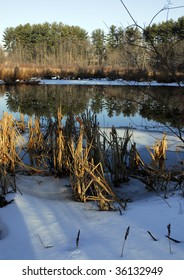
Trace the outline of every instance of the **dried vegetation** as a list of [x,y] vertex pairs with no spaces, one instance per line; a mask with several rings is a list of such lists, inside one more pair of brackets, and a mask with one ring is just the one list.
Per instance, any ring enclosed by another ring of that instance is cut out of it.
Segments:
[[[123,137],[119,137],[115,127],[112,127],[110,133],[100,130],[96,117],[87,112],[74,120],[68,119],[64,121],[60,107],[58,109],[57,116],[43,121],[38,118],[29,118],[26,128],[23,115],[18,122],[9,114],[5,113],[0,121],[0,185],[1,195],[5,195],[10,189],[16,192],[17,188],[15,178],[16,171],[26,172],[30,174],[38,173],[45,174],[51,174],[57,176],[69,176],[73,193],[73,198],[79,202],[95,201],[101,210],[114,210],[126,207],[126,199],[117,197],[115,189],[122,183],[129,180],[130,175],[144,182],[147,188],[155,191],[162,190],[166,191],[169,185],[172,180],[176,182],[175,187],[181,186],[182,171],[179,175],[172,171],[166,170],[164,164],[166,157],[167,143],[166,134],[164,134],[162,139],[156,142],[153,147],[147,147],[150,154],[151,160],[150,165],[145,164],[141,158],[136,148],[136,143],[132,142],[132,130],[126,129]],[[18,145],[21,135],[25,130],[28,136],[26,144],[22,146]],[[25,155],[29,156],[29,162],[25,162]]]
[[17,151],[16,146],[21,136],[19,128],[20,123],[16,122],[11,114],[5,113],[0,121],[0,182],[1,194],[6,194],[8,191],[8,186],[11,185],[11,187],[15,192],[16,190],[15,175],[16,168],[15,168],[17,164],[22,164],[22,162]]

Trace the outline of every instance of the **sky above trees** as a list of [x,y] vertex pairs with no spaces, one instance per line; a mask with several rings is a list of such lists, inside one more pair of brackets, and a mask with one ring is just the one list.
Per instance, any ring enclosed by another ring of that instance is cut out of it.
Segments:
[[[15,27],[20,24],[30,23],[31,24],[49,22],[51,23],[56,22],[61,22],[70,25],[77,25],[84,29],[90,33],[97,28],[101,28],[107,31],[112,24],[125,27],[133,23],[123,6],[120,0],[95,0],[91,1],[81,0],[55,0],[54,2],[46,0],[33,0],[28,4],[23,0],[18,0],[16,1],[10,0],[8,4],[4,0],[1,4],[0,33],[0,44],[2,44],[2,36],[6,27]],[[183,0],[171,0],[173,1],[165,0],[141,0],[137,1],[133,0],[124,0],[125,4],[138,24],[142,26],[147,25],[156,13],[170,2],[170,7],[180,6],[184,5]],[[168,14],[169,18],[177,19],[179,17],[183,16],[184,12],[184,8],[180,8],[178,9],[171,9]],[[156,17],[155,22],[165,21],[167,18],[167,10]]]

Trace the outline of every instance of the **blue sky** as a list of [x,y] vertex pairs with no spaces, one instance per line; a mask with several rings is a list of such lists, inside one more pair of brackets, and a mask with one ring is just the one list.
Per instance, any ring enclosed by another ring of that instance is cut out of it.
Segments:
[[[53,1],[49,0],[32,0],[28,1],[24,0],[11,0],[9,1],[2,1],[1,5],[0,26],[0,43],[1,43],[3,31],[8,27],[15,27],[20,24],[30,23],[30,24],[47,22],[52,23],[55,21],[71,25],[77,25],[83,28],[90,33],[97,28],[101,28],[108,32],[108,26],[114,25],[119,26],[121,25],[125,27],[133,23],[132,21],[119,0],[57,0]],[[143,26],[149,23],[152,18],[169,0],[124,0],[124,2],[139,25]],[[169,18],[176,19],[184,15],[184,8],[169,11]],[[166,20],[167,13],[163,12],[156,18],[155,22]],[[184,0],[171,0],[173,6],[180,6],[184,5]]]

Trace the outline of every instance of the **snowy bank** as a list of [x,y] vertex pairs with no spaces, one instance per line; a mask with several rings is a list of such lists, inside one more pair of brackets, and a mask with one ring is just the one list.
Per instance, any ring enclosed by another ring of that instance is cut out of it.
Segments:
[[[184,225],[183,221],[184,209],[184,200],[181,190],[167,192],[166,199],[164,194],[160,192],[148,192],[144,184],[136,179],[130,178],[129,182],[123,183],[121,187],[115,190],[118,194],[120,198],[125,198],[129,200],[126,210],[106,212],[100,211],[93,202],[81,203],[72,200],[72,190],[70,185],[69,178],[58,178],[46,176],[34,176],[16,175],[16,181],[19,191],[15,194],[8,194],[5,199],[9,200],[14,199],[13,203],[1,208],[0,217],[0,260],[116,260],[121,259],[121,250],[126,230],[130,226],[130,231],[125,244],[123,259],[128,260],[184,260],[184,241],[183,237]],[[146,152],[145,146],[153,144],[155,139],[160,138],[161,133],[134,131],[134,137],[140,152],[145,156]],[[178,144],[175,137],[169,136],[169,149],[167,159],[172,164],[179,164],[175,151]],[[169,241],[167,237],[169,223],[171,226],[171,237],[181,243],[171,242],[171,250],[170,252]],[[78,246],[76,246],[76,239],[80,229],[80,237]],[[119,129],[118,133],[123,135],[124,130]],[[151,237],[150,232],[156,240]],[[183,157],[183,152],[179,155]]]
[[[178,83],[160,83],[156,81],[149,81],[151,82],[141,81],[142,82],[131,81],[120,79],[116,80],[102,79],[80,79],[76,80],[68,79],[60,79],[62,80],[54,79],[48,79],[50,80],[42,79],[44,80],[40,80],[39,84],[54,85],[92,85],[111,86],[156,86],[156,87],[160,86],[177,87],[179,86]],[[180,86],[184,86],[184,83],[182,82],[181,81]]]
[[[110,260],[121,259],[121,250],[125,233],[128,226],[130,226],[130,232],[125,245],[123,259],[136,259],[140,260],[161,259],[184,259],[184,241],[183,237],[184,225],[183,220],[184,200],[179,192],[169,194],[166,202],[160,194],[147,192],[143,184],[134,179],[124,185],[122,189],[122,196],[128,196],[132,201],[121,215],[118,211],[108,212],[101,212],[91,203],[84,204],[72,201],[71,196],[71,190],[65,179],[60,179],[40,177],[30,177],[18,176],[17,183],[23,195],[17,194],[8,196],[9,199],[14,196],[15,202],[1,209],[0,224],[2,232],[6,232],[2,237],[0,241],[1,247],[0,256],[0,260],[21,259],[44,260],[44,259],[57,260],[88,260],[92,259],[97,260]],[[168,240],[165,235],[167,235],[167,225],[171,224],[171,236],[183,243],[179,243],[171,242],[172,253],[170,253]],[[81,233],[78,247],[76,247],[76,239],[79,228]],[[158,241],[154,241],[148,233],[149,230]],[[38,237],[41,237],[42,243]]]

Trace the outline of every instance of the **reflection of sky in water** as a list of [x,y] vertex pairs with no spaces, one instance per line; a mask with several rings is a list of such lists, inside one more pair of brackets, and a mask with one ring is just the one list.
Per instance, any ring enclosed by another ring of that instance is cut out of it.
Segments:
[[4,111],[8,111],[6,105],[6,99],[5,101],[4,97],[0,97],[0,115],[1,117]]
[[6,106],[6,100],[2,97],[0,97],[0,116],[2,116],[3,112],[6,111],[7,111]]
[[21,118],[20,117],[20,113],[18,112],[13,112],[9,110],[6,104],[6,96],[4,95],[5,96],[0,96],[0,119],[5,111],[6,112],[10,113],[17,119]]
[[[142,118],[138,113],[133,116],[126,117],[122,115],[124,114],[116,115],[115,114],[111,117],[109,117],[106,109],[103,109],[101,113],[97,114],[97,119],[101,127],[112,127],[112,125],[116,127],[130,127],[140,129],[150,129],[159,130],[159,123],[149,120]],[[20,113],[16,112],[10,112],[7,107],[6,102],[6,97],[4,96],[0,96],[0,118],[3,114],[3,112],[8,112],[13,114],[15,118],[19,119],[20,115]]]
[[104,110],[101,112],[103,113],[97,114],[97,119],[101,127],[112,127],[112,125],[113,125],[118,128],[124,127],[128,127],[140,129],[150,129],[159,130],[159,129],[161,125],[158,123],[154,121],[145,119],[138,114],[136,114],[133,116],[126,117],[121,114],[117,116],[115,115],[111,117],[109,117],[107,112],[108,111]]
[[12,112],[8,110],[6,103],[6,97],[4,96],[0,96],[0,118],[1,118],[4,112],[12,113],[14,117],[18,119],[20,117],[20,113]]

